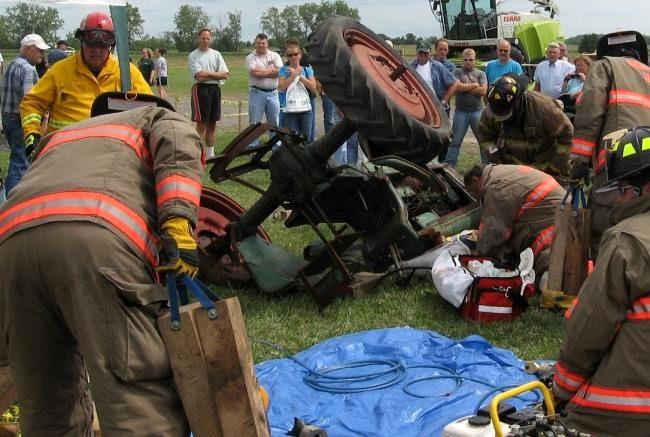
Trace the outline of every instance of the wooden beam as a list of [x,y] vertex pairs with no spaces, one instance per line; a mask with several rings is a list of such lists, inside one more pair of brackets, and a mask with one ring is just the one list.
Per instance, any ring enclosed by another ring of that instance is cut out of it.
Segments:
[[204,309],[194,309],[194,318],[203,349],[214,400],[225,436],[241,437],[245,436],[270,437],[270,431],[259,391],[259,387],[255,374],[252,354],[240,305],[238,298],[229,298],[216,303],[218,319],[210,319]]
[[158,322],[170,359],[173,373],[193,434],[198,437],[270,437],[270,431],[255,375],[252,355],[239,302],[236,297],[216,302],[217,319],[210,319],[206,310],[198,303],[182,306],[180,310],[181,329],[175,330],[171,329],[169,313],[159,318]]
[[158,325],[168,353],[175,382],[179,392],[185,412],[190,424],[193,434],[198,437],[223,436],[220,422],[215,407],[211,389],[208,383],[208,373],[206,365],[193,318],[194,310],[202,308],[198,302],[181,307],[180,313],[181,326],[179,330],[173,330],[169,313],[158,318]]
[[548,271],[548,276],[547,289],[553,291],[563,291],[563,284],[565,264],[565,258],[567,243],[567,237],[571,213],[572,209],[570,204],[556,208],[554,223],[555,227],[554,233],[555,233],[551,248],[551,252]]
[[591,237],[591,211],[588,209],[578,209],[573,211],[569,223],[565,255],[563,286],[562,290],[569,295],[577,295],[582,285],[587,277],[587,267]]

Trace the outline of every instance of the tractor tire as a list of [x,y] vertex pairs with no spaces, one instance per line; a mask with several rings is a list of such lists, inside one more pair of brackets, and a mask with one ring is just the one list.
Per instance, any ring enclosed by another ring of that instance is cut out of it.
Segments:
[[310,37],[306,47],[310,61],[323,88],[351,124],[367,138],[371,157],[395,155],[419,164],[425,164],[437,156],[439,151],[449,145],[451,133],[449,120],[442,106],[433,92],[410,65],[371,30],[349,18],[334,15],[323,22]]

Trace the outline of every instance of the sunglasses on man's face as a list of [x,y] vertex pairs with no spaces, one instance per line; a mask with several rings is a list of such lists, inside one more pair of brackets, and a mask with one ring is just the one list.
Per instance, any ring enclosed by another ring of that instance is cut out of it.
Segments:
[[288,53],[287,56],[290,57],[298,56],[301,53],[297,52],[295,53]]
[[467,62],[471,62],[476,60],[473,58],[469,59],[463,59],[463,61]]

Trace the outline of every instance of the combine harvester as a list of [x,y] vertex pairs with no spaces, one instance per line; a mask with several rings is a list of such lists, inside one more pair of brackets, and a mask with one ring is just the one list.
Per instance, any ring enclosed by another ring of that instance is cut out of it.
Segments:
[[553,0],[530,0],[535,6],[530,12],[515,12],[504,8],[505,0],[429,0],[431,10],[440,24],[443,36],[449,40],[450,58],[459,57],[463,49],[473,48],[481,60],[496,59],[495,47],[499,39],[507,39],[512,44],[512,58],[522,64],[534,64],[544,59],[546,46],[551,42],[564,40],[559,20],[554,18],[560,13],[558,7]]

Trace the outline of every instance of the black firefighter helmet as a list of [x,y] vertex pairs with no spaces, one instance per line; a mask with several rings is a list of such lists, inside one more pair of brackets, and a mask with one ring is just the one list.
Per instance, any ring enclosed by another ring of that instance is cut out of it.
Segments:
[[522,86],[515,77],[506,75],[497,79],[488,91],[487,98],[489,107],[494,115],[496,121],[502,121],[511,117],[516,102],[523,92]]
[[636,31],[620,31],[608,34],[600,38],[597,44],[597,58],[601,59],[605,56],[623,57],[624,56],[634,58],[646,65],[648,64],[648,51],[646,42],[642,34]]
[[628,130],[618,141],[614,142],[608,151],[607,162],[608,181],[613,182],[632,178],[635,179],[643,172],[648,173],[648,179],[650,179],[650,126],[641,126]]

